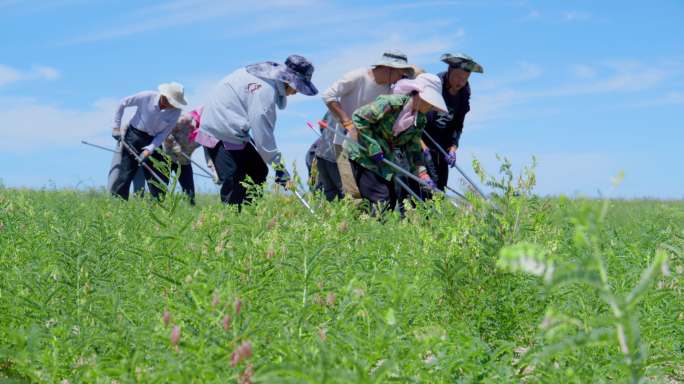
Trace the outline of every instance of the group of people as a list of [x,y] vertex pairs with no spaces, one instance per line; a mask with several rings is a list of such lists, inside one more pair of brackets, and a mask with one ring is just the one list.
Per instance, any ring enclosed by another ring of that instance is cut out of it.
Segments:
[[[390,50],[371,66],[348,72],[321,94],[328,111],[319,123],[320,137],[311,147],[307,161],[314,179],[314,188],[321,191],[329,201],[348,195],[391,209],[408,194],[428,199],[435,190],[443,190],[447,184],[449,167],[455,165],[465,116],[470,108],[469,76],[472,72],[483,73],[483,68],[466,54],[445,54],[440,58],[447,66],[446,70],[436,75],[428,73],[409,63],[405,54]],[[191,157],[196,148],[203,147],[207,164],[220,188],[220,198],[223,203],[240,205],[254,198],[267,177],[269,166],[275,171],[275,182],[287,188],[290,178],[275,140],[276,110],[286,108],[287,97],[299,93],[310,97],[319,93],[311,80],[315,68],[306,58],[292,54],[284,63],[264,62],[240,68],[221,80],[205,105],[181,116],[181,110],[186,104],[183,86],[177,83],[162,84],[157,91],[145,91],[122,99],[115,114],[113,136],[119,143],[120,149],[115,155],[110,172],[109,190],[113,194],[128,200],[130,185],[134,181],[134,190],[142,192],[145,178],[152,196],[158,198],[165,192],[162,183],[168,183],[168,173],[155,172],[153,159],[164,161],[163,152],[171,159],[171,171],[176,172],[182,188],[194,205],[194,186]],[[134,115],[123,131],[120,125],[126,107],[137,107]],[[247,193],[248,181],[256,186],[255,193]],[[415,176],[406,179],[408,173]]]

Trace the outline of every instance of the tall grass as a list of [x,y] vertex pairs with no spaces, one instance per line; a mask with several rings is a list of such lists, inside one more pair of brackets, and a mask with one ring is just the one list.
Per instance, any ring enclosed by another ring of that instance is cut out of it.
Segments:
[[[240,213],[203,196],[195,209],[174,193],[160,204],[137,198],[125,203],[98,192],[0,190],[0,379],[16,382],[260,382],[264,383],[495,382],[612,382],[684,380],[684,263],[683,256],[684,203],[672,202],[602,201],[537,198],[530,193],[533,181],[528,173],[516,179],[505,166],[499,179],[483,176],[498,192],[490,204],[475,199],[472,210],[458,210],[441,199],[408,211],[405,220],[392,213],[381,220],[362,214],[349,202],[329,204],[309,196],[316,208],[316,217],[284,193],[270,193]],[[510,273],[512,264],[500,261],[500,256],[512,260],[530,254],[543,264],[552,259],[555,271],[598,273],[599,287],[580,281],[559,285],[529,273]],[[656,256],[668,259],[669,275],[654,273],[639,294],[639,300],[626,301]],[[605,292],[609,292],[630,315],[617,322],[626,326],[628,353],[617,337],[616,317]],[[586,235],[588,243],[578,243],[578,233]]]

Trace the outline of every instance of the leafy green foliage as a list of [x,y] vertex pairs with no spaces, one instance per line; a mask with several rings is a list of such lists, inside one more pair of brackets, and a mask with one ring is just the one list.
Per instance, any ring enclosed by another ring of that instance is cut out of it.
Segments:
[[[197,208],[189,206],[182,195],[171,194],[160,204],[138,198],[124,203],[100,192],[0,190],[0,380],[19,382],[248,382],[274,383],[487,382],[617,382],[631,379],[630,367],[638,367],[640,377],[684,381],[684,312],[683,287],[684,205],[680,202],[608,202],[609,210],[596,201],[539,198],[530,194],[533,183],[529,173],[515,179],[507,168],[489,204],[471,194],[472,209],[458,210],[442,199],[408,210],[404,219],[395,214],[373,219],[346,200],[332,205],[308,196],[317,212],[315,216],[282,192],[269,193],[241,211],[218,204],[216,196],[200,197]],[[607,286],[626,316],[622,321],[632,363],[625,365],[625,354],[616,343],[615,318],[602,287]],[[521,255],[544,265],[543,277],[553,264],[550,282],[533,274],[509,271],[541,271],[515,261]],[[657,257],[668,254],[670,275],[664,276]]]

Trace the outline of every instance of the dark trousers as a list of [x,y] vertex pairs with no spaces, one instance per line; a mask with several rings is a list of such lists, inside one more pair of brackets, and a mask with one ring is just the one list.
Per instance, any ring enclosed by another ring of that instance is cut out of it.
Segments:
[[332,201],[336,198],[341,199],[344,197],[344,193],[341,179],[338,167],[336,162],[333,162],[317,157],[318,183],[319,181],[325,196],[328,201]]
[[374,172],[367,169],[357,163],[352,161],[354,174],[361,197],[372,204],[372,212],[374,212],[378,204],[382,205],[381,212],[387,209],[394,210],[397,200],[394,182],[386,180]]
[[[191,164],[181,165],[174,162],[171,166],[171,171],[178,175],[178,181],[182,190],[188,197],[191,205],[195,205],[195,192],[193,172]],[[162,162],[166,161],[161,153],[155,152],[150,156],[155,159]],[[169,178],[161,172],[157,173],[167,186],[169,182]]]
[[250,203],[251,197],[246,195],[246,189],[242,183],[246,181],[247,176],[251,177],[252,182],[260,187],[265,182],[268,174],[268,168],[256,150],[251,144],[247,144],[245,148],[241,150],[229,150],[225,149],[221,141],[213,148],[207,150],[217,171],[219,179],[221,183],[220,195],[222,203],[240,205],[246,200]]
[[[112,189],[113,193],[126,200],[128,200],[130,185],[136,173],[141,166],[133,155],[122,145],[121,161],[119,173],[117,180],[113,184]],[[126,144],[138,154],[142,153],[143,148],[152,142],[153,136],[129,126],[123,139]],[[153,177],[149,170],[143,167],[144,172],[151,195],[158,199],[164,194],[164,190],[160,188],[156,185],[157,181]],[[152,168],[152,163],[146,158],[145,163]],[[159,175],[160,172],[154,171]]]

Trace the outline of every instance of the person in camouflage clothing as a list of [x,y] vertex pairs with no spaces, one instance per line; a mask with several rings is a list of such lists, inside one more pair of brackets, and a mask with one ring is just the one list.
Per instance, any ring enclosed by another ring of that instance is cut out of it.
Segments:
[[427,185],[434,186],[426,170],[421,143],[422,131],[427,122],[426,113],[432,110],[446,111],[446,106],[441,95],[441,81],[437,76],[430,74],[421,74],[414,80],[402,80],[394,86],[404,94],[380,95],[375,101],[356,110],[352,118],[356,130],[352,130],[351,135],[361,146],[348,145],[349,156],[354,165],[355,177],[362,197],[373,204],[380,203],[387,204],[391,210],[396,206],[396,196],[393,181],[396,171],[382,160],[386,158],[391,161],[396,160],[397,150],[403,155],[410,171],[422,179]]
[[[199,126],[202,109],[198,109],[180,117],[176,125],[172,130],[163,143],[164,152],[171,158],[172,162],[171,170],[179,175],[178,180],[184,193],[188,196],[191,205],[195,205],[195,192],[193,172],[190,158],[192,154],[200,145],[194,141],[193,133],[197,130]],[[168,184],[169,178],[160,173],[160,177]],[[160,154],[156,153],[152,156],[158,159],[164,159]]]

